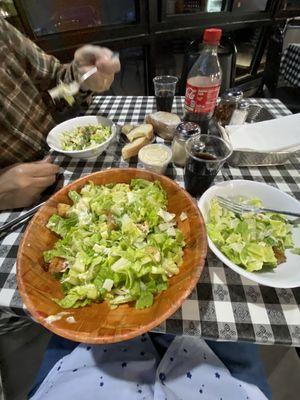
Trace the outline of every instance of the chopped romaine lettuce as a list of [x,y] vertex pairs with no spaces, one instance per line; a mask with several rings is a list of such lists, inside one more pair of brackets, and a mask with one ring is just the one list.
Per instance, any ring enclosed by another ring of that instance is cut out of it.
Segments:
[[110,127],[99,124],[97,125],[79,126],[72,131],[64,133],[61,138],[61,146],[63,150],[70,151],[75,151],[82,150],[94,147],[102,143],[108,139],[111,134]]
[[300,255],[300,248],[298,247],[295,248],[290,251],[294,254],[299,255]]
[[67,260],[67,267],[59,277],[65,297],[56,301],[62,308],[82,307],[94,301],[107,301],[113,309],[123,303],[134,302],[136,308],[150,307],[153,303],[154,296],[167,288],[169,277],[178,273],[183,259],[184,236],[177,227],[175,215],[167,211],[167,196],[159,182],[151,182],[140,179],[133,179],[130,184],[113,184],[97,186],[91,182],[83,187],[80,193],[71,190],[68,194],[73,203],[68,209],[65,217],[54,215],[50,217],[47,227],[61,237],[50,250],[44,252],[44,261],[49,262],[57,256]]
[[[285,249],[293,247],[292,230],[292,226],[282,214],[270,213],[256,214],[247,212],[241,215],[236,214],[221,206],[217,200],[213,199],[210,204],[209,217],[207,229],[209,237],[226,257],[236,264],[251,272],[260,270],[266,266],[274,268],[280,263],[275,254],[284,255]],[[262,202],[258,199],[247,199],[241,198],[237,200],[241,203],[254,205],[258,207],[262,207]]]

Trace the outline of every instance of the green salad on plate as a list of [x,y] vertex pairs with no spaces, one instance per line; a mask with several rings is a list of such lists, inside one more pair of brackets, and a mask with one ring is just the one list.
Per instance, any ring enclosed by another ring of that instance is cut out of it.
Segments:
[[93,125],[82,126],[76,127],[73,131],[63,133],[61,140],[61,144],[62,150],[69,151],[76,151],[88,149],[96,146],[104,142],[109,138],[111,134],[111,130],[109,126],[105,126],[101,124]]
[[[241,215],[236,214],[221,206],[217,199],[213,199],[210,204],[210,208],[208,218],[207,230],[210,238],[222,253],[230,260],[237,265],[242,267],[251,272],[261,270],[265,267],[275,268],[279,264],[286,261],[285,250],[294,247],[292,235],[292,226],[284,215],[273,213],[254,213],[246,212]],[[240,198],[237,202],[252,205],[258,207],[262,207],[262,201],[256,198],[252,199]]]
[[167,289],[169,278],[178,273],[183,259],[184,238],[182,232],[177,228],[176,215],[167,211],[167,194],[158,181],[152,182],[141,179],[134,179],[128,184],[121,183],[102,185],[96,185],[91,182],[85,185],[80,192],[69,191],[68,195],[73,205],[58,204],[58,213],[51,216],[46,226],[60,237],[53,248],[44,252],[45,263],[49,263],[49,271],[53,272],[62,285],[64,296],[61,300],[54,299],[62,308],[81,307],[94,302],[107,301],[110,307],[114,308],[123,303],[131,302],[139,309],[150,307],[153,303],[155,295]]

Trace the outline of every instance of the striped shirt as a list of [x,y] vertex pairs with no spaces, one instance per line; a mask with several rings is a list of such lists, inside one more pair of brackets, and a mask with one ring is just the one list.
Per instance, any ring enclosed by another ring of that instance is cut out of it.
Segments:
[[[48,93],[49,89],[55,86],[61,81],[68,83],[74,79],[74,63],[63,65],[54,57],[45,53],[31,41],[23,35],[2,18],[0,18],[0,169],[14,163],[32,161],[42,157],[45,150],[45,137],[55,124],[55,115],[62,104],[54,105]],[[76,99],[77,103],[83,98],[82,94]],[[68,106],[64,103],[63,108]]]

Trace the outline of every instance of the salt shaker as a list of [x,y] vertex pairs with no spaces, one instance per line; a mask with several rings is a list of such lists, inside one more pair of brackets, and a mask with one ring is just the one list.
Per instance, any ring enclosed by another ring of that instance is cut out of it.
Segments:
[[172,144],[173,161],[176,166],[183,167],[185,166],[186,158],[187,157],[185,145],[187,140],[192,137],[196,137],[196,136],[201,134],[201,130],[198,124],[191,122],[181,122],[176,128]]
[[247,118],[249,110],[249,103],[246,101],[244,100],[240,102],[237,109],[233,112],[229,125],[243,125],[245,122]]

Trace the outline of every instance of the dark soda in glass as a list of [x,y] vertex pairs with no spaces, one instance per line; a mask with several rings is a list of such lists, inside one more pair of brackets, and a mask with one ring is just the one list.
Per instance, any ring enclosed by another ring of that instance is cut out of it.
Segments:
[[188,156],[185,169],[185,177],[184,175],[185,187],[186,189],[192,196],[197,197],[203,194],[210,186],[216,175],[218,171],[219,166],[217,162],[212,168],[210,164],[208,168],[208,164],[207,161],[215,161],[218,159],[216,157],[208,153],[194,153],[194,157]]
[[156,99],[157,111],[161,111],[170,112],[172,111],[172,107],[173,103],[174,95],[173,91],[165,90],[166,89],[162,89],[158,91],[156,95]]
[[190,138],[186,143],[187,158],[185,167],[184,176],[185,188],[192,196],[197,197],[201,196],[210,186],[223,164],[232,153],[232,148],[230,144],[222,138],[212,135],[203,134],[196,138]]
[[178,80],[176,76],[163,75],[161,76],[157,76],[153,79],[155,95],[156,99],[157,111],[172,112],[172,106]]

